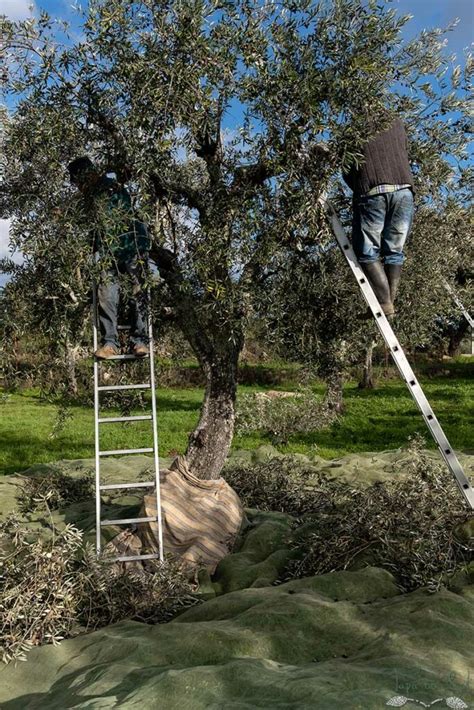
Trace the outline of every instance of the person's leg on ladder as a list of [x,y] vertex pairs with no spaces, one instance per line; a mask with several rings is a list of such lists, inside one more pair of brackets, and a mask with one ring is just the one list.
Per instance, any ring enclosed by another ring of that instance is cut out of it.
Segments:
[[96,357],[102,359],[106,359],[120,353],[117,325],[117,316],[120,292],[118,274],[114,268],[101,272],[100,282],[97,289],[98,301],[98,317],[102,342],[101,346],[95,353]]
[[134,256],[125,262],[125,269],[131,280],[132,294],[129,302],[130,308],[131,324],[130,338],[134,354],[138,356],[146,356],[149,352],[149,343],[147,323],[148,302],[148,298],[146,286],[146,280],[148,265],[148,261],[147,256]]
[[394,311],[390,295],[390,287],[380,257],[381,242],[385,224],[387,208],[386,194],[354,197],[353,205],[352,244],[360,265],[371,285],[385,315],[392,315]]
[[412,225],[414,212],[414,200],[412,191],[408,188],[404,188],[393,193],[387,194],[388,202],[388,209],[386,222],[382,236],[381,251],[384,261],[384,268],[389,283],[391,300],[394,304],[400,281],[402,268],[405,258],[403,250]]

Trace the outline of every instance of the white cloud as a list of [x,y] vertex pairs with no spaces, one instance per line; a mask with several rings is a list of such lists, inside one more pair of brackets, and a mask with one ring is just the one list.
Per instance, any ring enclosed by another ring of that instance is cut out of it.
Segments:
[[4,15],[11,20],[23,20],[32,16],[34,12],[34,3],[30,0],[0,0],[0,15]]

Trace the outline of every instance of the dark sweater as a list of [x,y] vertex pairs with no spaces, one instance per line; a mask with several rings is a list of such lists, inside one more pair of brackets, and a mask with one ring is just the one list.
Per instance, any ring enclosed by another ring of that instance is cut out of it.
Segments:
[[354,164],[347,173],[343,173],[344,180],[353,191],[355,195],[363,195],[376,185],[387,184],[408,184],[413,186],[413,178],[408,159],[406,134],[401,119],[396,119],[388,129],[376,135],[367,142],[363,148],[364,161],[357,170]]
[[143,222],[134,217],[131,198],[127,190],[113,179],[103,176],[94,188],[92,194],[87,195],[87,205],[89,213],[94,216],[96,226],[94,241],[94,250],[111,254],[119,260],[126,261],[136,256],[143,257],[148,251],[150,247],[150,241],[146,226]]

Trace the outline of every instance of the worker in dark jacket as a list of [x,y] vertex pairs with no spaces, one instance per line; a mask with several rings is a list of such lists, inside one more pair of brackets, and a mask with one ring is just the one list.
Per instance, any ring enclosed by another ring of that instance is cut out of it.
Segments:
[[98,259],[104,264],[98,289],[98,312],[102,343],[94,355],[100,359],[108,359],[120,353],[117,324],[117,315],[120,295],[119,274],[128,274],[132,284],[132,296],[130,300],[131,322],[130,338],[134,354],[139,357],[145,356],[149,353],[146,323],[146,296],[144,286],[146,275],[150,242],[145,224],[134,217],[130,195],[127,190],[116,181],[99,173],[89,157],[80,157],[72,161],[68,166],[71,182],[79,189],[82,194],[86,211],[94,220],[94,250]]
[[343,177],[353,192],[353,224],[352,239],[353,247],[362,269],[368,278],[385,314],[390,317],[394,314],[394,302],[398,287],[403,263],[405,259],[403,249],[412,225],[414,211],[413,178],[408,159],[406,134],[401,119],[395,119],[387,129],[377,134],[366,143],[362,150],[364,161],[358,168],[354,165]]

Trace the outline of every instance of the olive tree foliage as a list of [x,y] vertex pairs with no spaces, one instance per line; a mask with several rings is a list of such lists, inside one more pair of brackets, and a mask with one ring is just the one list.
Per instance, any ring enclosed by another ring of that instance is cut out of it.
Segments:
[[443,209],[437,209],[429,204],[421,204],[417,211],[417,217],[407,250],[408,257],[400,287],[398,316],[396,322],[397,332],[402,342],[410,348],[438,349],[442,351],[445,346],[443,341],[446,322],[458,321],[464,317],[446,286],[450,286],[471,313],[474,302],[474,283],[471,278],[464,279],[463,275],[472,268],[474,255],[472,238],[473,208],[469,203],[450,196],[446,201]]
[[[372,319],[364,319],[366,307],[355,280],[345,264],[330,232],[322,230],[317,245],[296,242],[294,249],[280,252],[274,259],[273,269],[267,271],[266,288],[261,290],[256,298],[256,311],[267,325],[262,337],[283,356],[303,362],[307,373],[313,373],[327,380],[327,405],[336,412],[343,410],[342,387],[345,376],[367,356],[368,371],[364,386],[373,387],[372,366],[373,345],[383,342]],[[407,258],[396,302],[396,315],[392,324],[404,348],[409,352],[419,348],[429,351],[440,349],[446,323],[459,320],[462,316],[445,284],[451,285],[469,311],[473,309],[473,281],[466,278],[463,286],[459,285],[459,276],[473,260],[472,239],[472,206],[450,196],[442,208],[426,201],[418,206],[413,228],[406,247]]]
[[368,331],[373,339],[374,335],[371,323],[357,319],[364,309],[358,291],[358,287],[344,263],[336,246],[329,241],[325,248],[310,246],[282,253],[272,272],[268,271],[267,286],[259,293],[257,310],[267,323],[266,340],[283,357],[298,361],[304,365],[303,375],[306,379],[316,376],[323,378],[327,383],[325,403],[329,413],[338,414],[343,410],[342,391],[344,376],[360,359],[360,349],[364,342]]
[[[390,95],[406,125],[409,144],[409,156],[414,176],[416,210],[414,223],[405,250],[407,258],[396,305],[397,314],[393,326],[404,347],[410,350],[422,348],[429,350],[439,345],[447,322],[459,320],[460,312],[445,284],[450,285],[461,298],[468,310],[472,310],[473,289],[472,276],[473,253],[472,238],[473,209],[470,200],[472,165],[468,161],[469,127],[469,95],[474,65],[471,54],[466,55],[463,71],[460,65],[448,65],[456,58],[443,56],[441,30],[435,30],[429,35],[424,33],[410,50],[415,57],[420,47],[418,41],[430,40],[433,74],[428,82],[422,79],[429,69],[422,61],[411,76],[401,70],[396,73],[398,89],[411,86],[421,89],[415,94]],[[336,411],[342,410],[342,387],[344,376],[354,365],[369,364],[369,377],[362,386],[372,386],[372,346],[381,341],[374,323],[363,318],[365,305],[354,279],[341,256],[331,231],[323,224],[316,239],[299,239],[288,250],[281,249],[266,274],[267,282],[256,298],[258,314],[266,320],[265,340],[283,355],[303,362],[307,370],[325,378],[328,384],[327,404]],[[350,233],[352,212],[349,191],[331,181],[328,191],[346,229]],[[364,114],[371,121],[374,114],[366,109]]]
[[[288,255],[297,260],[296,243],[315,244],[328,232],[316,198],[340,170],[359,158],[361,145],[369,138],[368,117],[384,127],[396,111],[406,119],[419,176],[420,195],[436,200],[452,169],[445,155],[462,152],[467,131],[462,90],[444,91],[445,64],[441,31],[426,32],[406,43],[399,32],[409,18],[399,16],[389,3],[335,0],[317,4],[306,0],[221,0],[90,0],[79,39],[71,37],[43,12],[38,19],[17,23],[2,20],[3,42],[7,56],[6,92],[16,97],[16,107],[4,121],[1,212],[12,219],[12,241],[25,255],[25,265],[18,269],[8,289],[54,340],[76,310],[78,324],[87,310],[87,289],[94,272],[89,249],[95,215],[86,211],[67,183],[65,165],[76,155],[89,154],[104,172],[111,171],[133,192],[136,208],[149,226],[153,241],[151,253],[163,280],[163,299],[172,304],[177,323],[201,363],[207,382],[199,423],[190,438],[186,457],[198,476],[218,477],[232,439],[237,367],[246,325],[270,276]],[[455,69],[448,81],[467,82],[470,63],[464,71]],[[460,117],[456,122],[443,121],[440,115],[455,109]]]

